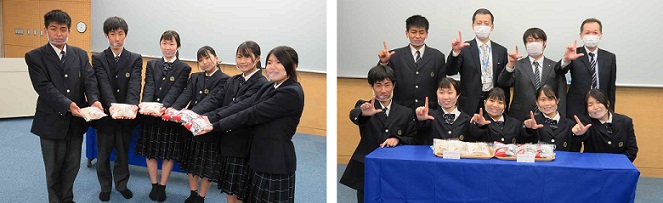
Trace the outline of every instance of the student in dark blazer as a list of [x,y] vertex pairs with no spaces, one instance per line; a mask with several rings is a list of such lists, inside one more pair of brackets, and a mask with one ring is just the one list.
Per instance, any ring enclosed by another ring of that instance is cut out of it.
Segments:
[[536,93],[539,88],[545,85],[548,85],[557,90],[556,98],[559,102],[559,108],[558,112],[565,118],[566,106],[566,77],[562,74],[556,74],[554,70],[555,62],[542,55],[547,44],[547,36],[545,32],[538,28],[529,28],[523,35],[523,40],[529,57],[516,60],[522,57],[518,53],[517,45],[514,53],[509,54],[509,61],[498,77],[498,83],[508,87],[514,87],[513,98],[509,110],[509,116],[522,121],[528,118],[530,111],[538,112],[538,108],[536,104],[537,98]]
[[253,138],[250,149],[249,162],[250,170],[244,202],[294,202],[296,158],[292,137],[296,132],[304,107],[304,95],[302,87],[297,81],[296,69],[298,64],[298,56],[295,50],[287,46],[280,46],[271,50],[268,54],[266,70],[266,75],[270,83],[266,83],[258,92],[251,97],[220,111],[218,115],[227,115],[216,122],[212,120],[213,126],[205,129],[201,134],[212,131],[219,132],[225,132],[251,126]]
[[[458,103],[461,111],[469,114],[474,113],[479,113],[482,107],[490,89],[494,87],[500,87],[505,91],[506,95],[510,95],[510,87],[498,83],[498,77],[504,68],[508,61],[507,50],[501,45],[491,40],[489,36],[494,27],[494,18],[491,12],[486,9],[482,8],[475,11],[472,20],[472,24],[476,37],[474,40],[463,42],[460,30],[459,35],[452,43],[452,50],[447,59],[447,75],[455,75],[460,73],[460,85],[461,89]],[[508,108],[509,105],[509,99],[505,99],[505,103]]]
[[88,126],[79,110],[84,107],[93,106],[103,110],[99,97],[97,82],[86,51],[66,44],[70,33],[71,19],[67,13],[61,10],[51,10],[44,15],[44,30],[48,38],[48,43],[25,54],[25,59],[33,87],[38,95],[35,115],[32,123],[31,132],[39,137],[45,168],[49,202],[73,202],[73,186],[80,167],[81,151],[83,136]]
[[[424,101],[426,97],[434,98],[437,87],[438,81],[442,78],[446,77],[445,72],[445,55],[438,50],[430,47],[425,44],[428,35],[429,23],[425,17],[418,15],[410,16],[406,21],[406,28],[405,33],[411,44],[407,46],[390,51],[384,41],[384,49],[378,54],[381,65],[392,67],[395,72],[395,78],[399,81],[399,85],[394,87],[394,101],[413,110],[418,107],[424,105]],[[433,104],[431,107],[436,108],[437,104]]]
[[581,24],[580,31],[580,36],[584,43],[584,47],[577,47],[576,41],[571,45],[567,45],[564,57],[555,66],[555,71],[559,74],[571,73],[571,83],[568,91],[567,106],[567,117],[572,119],[574,115],[580,116],[586,115],[587,111],[583,107],[585,94],[591,89],[599,89],[607,96],[610,103],[610,108],[613,112],[615,108],[616,74],[616,55],[597,46],[602,36],[602,24],[598,19],[592,18],[588,18]]
[[[250,97],[258,91],[267,81],[260,71],[260,55],[261,53],[259,45],[253,41],[246,41],[239,45],[236,51],[236,66],[242,73],[231,77],[222,88],[218,88],[213,95],[207,97],[192,109],[195,112],[207,116],[209,120],[217,121],[225,115],[217,115],[218,112]],[[226,194],[226,201],[230,203],[239,202],[244,198],[245,191],[249,170],[248,158],[252,134],[251,126],[232,130],[233,131],[218,133],[213,132],[198,136],[194,138],[209,136],[214,137],[218,142],[218,161],[221,167],[218,184],[221,192]]]
[[371,152],[379,147],[395,147],[400,144],[416,144],[417,141],[415,137],[416,131],[414,119],[414,112],[409,108],[400,105],[392,99],[396,82],[395,72],[392,68],[379,65],[372,68],[368,73],[368,82],[373,92],[374,96],[370,101],[360,100],[355,104],[355,108],[350,111],[350,120],[359,127],[361,138],[357,147],[354,152],[350,161],[339,182],[357,191],[357,198],[358,202],[364,202],[364,157]]
[[[133,105],[135,114],[138,109],[137,105],[139,104],[142,79],[142,55],[124,50],[124,44],[128,31],[128,24],[122,17],[110,17],[105,20],[103,27],[104,33],[109,41],[109,48],[92,56],[92,62],[99,85],[103,107],[108,110],[110,115],[94,122],[93,126],[97,131],[97,145],[98,149],[97,174],[101,188],[99,199],[103,201],[109,201],[114,179],[116,189],[120,192],[125,199],[133,198],[133,193],[126,187],[129,179],[128,158],[129,145],[133,129],[137,124],[135,117],[123,117],[111,118],[116,109],[110,107],[114,103],[123,103]],[[110,164],[110,155],[115,148],[116,157],[112,174]]]
[[500,88],[492,88],[489,92],[488,96],[484,102],[486,115],[482,108],[479,114],[474,114],[470,121],[471,124],[469,130],[470,135],[481,138],[478,140],[485,142],[491,142],[498,141],[498,142],[515,144],[520,143],[525,143],[525,137],[528,137],[532,135],[527,135],[522,122],[514,118],[509,117],[503,112],[506,106],[505,102],[506,98],[504,91]]
[[[172,30],[167,30],[161,36],[160,41],[163,58],[156,59],[148,61],[145,72],[145,85],[143,91],[142,102],[161,102],[163,106],[160,113],[143,115],[141,132],[136,145],[136,153],[145,157],[152,186],[149,196],[150,200],[162,202],[166,200],[166,195],[165,191],[166,183],[174,165],[174,161],[179,159],[181,152],[182,126],[174,122],[164,121],[160,118],[166,108],[171,107],[176,100],[183,91],[186,86],[191,70],[190,66],[178,59],[178,50],[181,45],[179,34]],[[160,180],[157,180],[158,159],[163,160],[162,165],[162,172]]]
[[[632,162],[636,159],[638,151],[637,143],[634,130],[633,120],[628,116],[616,113],[609,109],[610,105],[608,97],[601,91],[597,89],[592,89],[586,95],[585,100],[589,118],[584,118],[584,123],[576,117],[577,124],[573,128],[574,134],[583,136],[584,140],[584,152],[624,154]],[[582,124],[587,122],[587,125]]]
[[538,89],[536,103],[539,110],[537,114],[530,110],[530,118],[524,121],[528,138],[526,138],[524,142],[556,144],[555,150],[579,152],[582,146],[582,141],[580,137],[573,135],[572,130],[575,124],[575,122],[561,115],[558,110],[558,106],[559,100],[556,95],[558,91],[550,85],[547,84]]
[[433,145],[433,138],[442,139],[451,139],[472,142],[478,140],[468,134],[469,121],[472,117],[457,109],[457,102],[460,89],[458,81],[452,78],[443,78],[439,83],[437,93],[436,102],[443,108],[434,109],[430,109],[428,105],[428,97],[426,100],[426,106],[416,108],[417,124],[417,131],[423,140],[419,142],[425,145]]

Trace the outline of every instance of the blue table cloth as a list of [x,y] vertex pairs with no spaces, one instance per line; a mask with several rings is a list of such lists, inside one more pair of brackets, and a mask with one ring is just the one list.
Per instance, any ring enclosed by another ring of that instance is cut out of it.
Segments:
[[393,148],[379,148],[365,157],[365,202],[372,202],[621,202],[633,202],[640,171],[622,154],[584,153],[558,151],[556,155],[556,160],[549,162],[523,163],[494,159],[485,160],[475,159],[467,159],[453,160],[436,157],[429,146],[400,146]]
[[[135,149],[138,137],[140,134],[140,126],[136,126],[133,130],[130,142],[128,157],[129,164],[133,165],[146,167],[145,157],[135,153]],[[90,126],[86,134],[86,158],[89,160],[93,160],[97,158],[98,152],[96,142],[96,129]],[[182,172],[177,162],[174,163],[173,171],[178,172]],[[115,149],[111,154],[110,160],[113,161],[115,160]],[[158,162],[158,168],[161,169],[161,159]]]

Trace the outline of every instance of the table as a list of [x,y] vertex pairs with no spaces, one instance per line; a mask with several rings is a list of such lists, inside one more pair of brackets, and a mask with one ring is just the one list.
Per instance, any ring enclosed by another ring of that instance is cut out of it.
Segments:
[[[133,129],[131,138],[130,143],[128,155],[128,163],[131,165],[141,166],[146,167],[145,157],[135,153],[135,149],[138,138],[140,134],[140,124]],[[90,126],[87,131],[85,136],[86,144],[86,149],[87,167],[92,167],[92,160],[97,159],[98,153],[96,142],[96,129]],[[174,172],[183,172],[180,168],[177,160],[174,164],[173,169]],[[115,149],[111,154],[110,160],[113,161],[115,160]],[[161,165],[162,161],[160,159],[158,162],[158,168],[161,169]]]
[[365,202],[372,202],[634,202],[636,187],[640,172],[623,154],[583,153],[558,151],[556,155],[556,160],[549,162],[523,163],[494,159],[485,160],[475,159],[464,159],[458,160],[444,159],[434,156],[430,146],[400,146],[393,148],[379,148],[365,157]]

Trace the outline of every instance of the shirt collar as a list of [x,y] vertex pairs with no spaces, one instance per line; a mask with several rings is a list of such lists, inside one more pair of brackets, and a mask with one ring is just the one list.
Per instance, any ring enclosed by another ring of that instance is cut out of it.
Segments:
[[592,53],[594,54],[594,58],[596,58],[598,54],[597,53],[599,49],[598,48],[598,47],[592,52],[585,46],[583,46],[583,47],[587,53],[587,56],[589,56],[589,53]]
[[609,116],[608,120],[604,122],[605,121],[602,121],[598,120],[603,124],[608,123],[612,123],[613,117],[612,113],[609,111],[608,112]]
[[61,57],[60,54],[61,51],[65,51],[65,55],[66,55],[66,51],[67,45],[65,44],[62,50],[58,48],[52,44],[49,43],[50,46],[51,44],[51,46],[59,57]]
[[450,112],[447,112],[444,108],[440,106],[441,109],[443,110],[444,114],[453,114],[454,116],[454,120],[455,120],[460,116],[460,112],[457,107],[453,107],[455,108]]
[[539,63],[539,67],[542,67],[543,65],[543,61],[544,57],[542,57],[537,60],[536,61],[533,57],[529,56],[528,55],[530,62],[530,63],[533,67],[534,60],[535,61]]
[[177,61],[177,57],[174,57],[171,61],[167,61],[165,58],[166,57],[162,57],[164,60],[164,62],[173,63],[176,59]]
[[425,44],[418,50],[415,48],[410,44],[409,46],[412,54],[413,56],[417,56],[415,55],[417,50],[418,51],[420,52],[420,57],[423,58],[423,56],[425,49],[426,45]]
[[[475,38],[475,40],[479,49],[481,49],[481,47],[483,43],[484,42],[482,42],[477,38]],[[488,45],[489,50],[493,49],[492,48],[492,44],[490,40],[486,43],[484,43]]]
[[544,117],[544,118],[549,119],[555,120],[555,121],[559,122],[559,120],[561,117],[559,113],[558,111],[555,117],[551,118],[546,115],[547,114],[541,113]]
[[248,79],[250,78],[257,72],[261,70],[257,69],[255,71],[247,75],[246,76],[243,72],[242,75],[242,76],[245,80],[246,81],[250,80]]
[[279,86],[285,82],[285,81],[282,82],[277,84],[275,81],[274,86],[274,88],[277,89],[279,87],[281,87]]
[[205,76],[209,77],[213,75],[217,72],[219,71],[219,69],[215,67],[213,72],[210,74],[205,73]]

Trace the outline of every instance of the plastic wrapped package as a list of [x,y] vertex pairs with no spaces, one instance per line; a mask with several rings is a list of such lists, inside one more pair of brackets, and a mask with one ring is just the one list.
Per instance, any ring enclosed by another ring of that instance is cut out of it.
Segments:
[[136,115],[134,111],[133,110],[133,105],[121,103],[111,103],[111,107],[115,110],[114,111],[111,115],[112,118],[125,117],[135,117]]
[[141,102],[140,107],[140,113],[144,113],[143,114],[147,113],[158,114],[163,106],[163,104],[156,102]]
[[85,108],[80,109],[80,113],[84,116],[83,117],[86,121],[87,122],[100,119],[108,115],[106,114],[98,108],[96,107],[87,107]]

